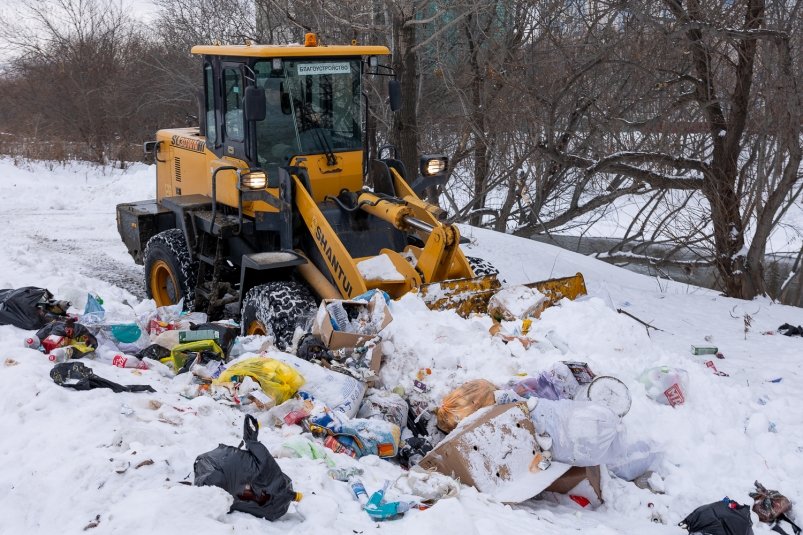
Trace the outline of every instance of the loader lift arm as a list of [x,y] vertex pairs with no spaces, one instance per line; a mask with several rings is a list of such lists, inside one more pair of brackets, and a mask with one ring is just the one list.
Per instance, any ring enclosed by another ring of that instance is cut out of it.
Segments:
[[[359,193],[357,205],[362,210],[390,224],[396,228],[420,236],[426,245],[421,249],[409,246],[404,250],[416,257],[416,268],[397,251],[382,249],[380,254],[386,254],[404,279],[391,289],[383,288],[390,293],[399,295],[425,284],[450,278],[473,278],[474,274],[459,247],[461,234],[455,226],[444,224],[436,219],[425,207],[424,202],[417,206],[404,199],[363,191]],[[295,200],[297,208],[314,240],[335,283],[344,298],[351,298],[377,286],[368,284],[358,269],[357,264],[318,208],[312,197],[298,177],[293,175],[295,187]],[[410,191],[412,198],[418,198]]]

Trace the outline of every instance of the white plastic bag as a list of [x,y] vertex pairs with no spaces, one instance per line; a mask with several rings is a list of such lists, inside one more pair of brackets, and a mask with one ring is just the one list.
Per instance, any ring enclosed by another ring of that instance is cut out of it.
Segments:
[[406,401],[396,393],[372,389],[364,399],[357,415],[360,418],[385,420],[396,425],[402,429],[406,427],[408,412],[408,406]]
[[350,418],[355,417],[366,391],[366,385],[351,377],[322,367],[285,353],[272,352],[265,355],[290,365],[295,369],[305,378],[305,383],[299,391],[307,392],[333,410],[344,414]]
[[646,369],[638,379],[644,386],[647,396],[659,403],[672,406],[680,405],[684,403],[687,395],[688,383],[688,372],[682,369],[665,366]]
[[614,442],[609,450],[608,457],[605,462],[609,470],[615,474],[618,478],[628,481],[632,481],[653,468],[654,464],[658,461],[660,454],[656,450],[654,445],[642,440],[628,443],[621,433]]
[[594,466],[605,462],[612,444],[616,438],[619,431],[620,418],[609,409],[596,403],[563,399],[559,400],[537,399],[537,403],[530,410],[530,415],[535,425],[537,433],[548,433],[552,439],[552,455],[554,460],[577,466]]

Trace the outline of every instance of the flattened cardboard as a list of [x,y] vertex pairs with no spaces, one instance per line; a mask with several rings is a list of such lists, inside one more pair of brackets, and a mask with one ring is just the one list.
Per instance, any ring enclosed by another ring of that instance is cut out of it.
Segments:
[[[312,327],[312,333],[320,337],[323,343],[330,349],[335,349],[359,347],[377,335],[364,335],[337,331],[332,327],[330,316],[325,306],[335,300],[324,300],[321,304]],[[350,304],[368,307],[369,312],[373,314],[375,304],[380,302],[380,306],[384,307],[383,314],[383,320],[378,332],[381,332],[393,319],[389,309],[384,300],[373,300],[368,302],[359,300],[343,300],[343,304]]]
[[516,503],[531,498],[545,489],[571,468],[567,464],[553,462],[547,470],[530,472],[529,467],[532,460],[540,451],[535,439],[535,430],[526,407],[515,403],[485,408],[463,422],[443,441],[424,457],[420,464],[422,468],[432,469],[458,479],[463,483],[474,486],[480,491],[491,495],[504,503]]

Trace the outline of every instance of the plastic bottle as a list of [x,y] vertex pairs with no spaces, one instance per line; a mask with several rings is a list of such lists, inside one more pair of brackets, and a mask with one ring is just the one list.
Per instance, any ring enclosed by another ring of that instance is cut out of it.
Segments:
[[96,360],[107,363],[120,368],[127,368],[148,369],[148,365],[139,359],[140,358],[127,356],[123,354],[117,354],[111,355],[107,353],[105,355],[96,357]]
[[33,335],[32,336],[24,340],[24,346],[28,348],[39,350],[41,347],[41,342],[37,336]]
[[329,313],[333,326],[335,330],[344,331],[349,325],[349,320],[348,315],[341,301],[333,301],[326,306],[326,308]]
[[391,482],[390,481],[386,481],[382,488],[371,495],[364,507],[366,510],[370,509],[377,510],[382,503],[384,499],[384,495],[386,491],[389,487]]
[[373,493],[363,508],[373,520],[387,520],[398,516],[410,510],[414,504],[410,502],[384,502],[384,496],[391,483],[390,481],[386,481],[383,488]]
[[651,502],[647,504],[650,511],[650,520],[654,523],[666,524],[664,520],[660,514],[655,508],[654,504]]
[[48,354],[48,358],[51,362],[58,363],[65,362],[71,359],[75,353],[75,348],[68,346],[55,348]]
[[427,376],[432,374],[432,370],[429,368],[420,368],[417,373],[415,378],[419,381],[423,381]]
[[369,499],[365,488],[361,481],[354,478],[349,478],[349,484],[350,488],[353,494],[363,508],[367,506]]

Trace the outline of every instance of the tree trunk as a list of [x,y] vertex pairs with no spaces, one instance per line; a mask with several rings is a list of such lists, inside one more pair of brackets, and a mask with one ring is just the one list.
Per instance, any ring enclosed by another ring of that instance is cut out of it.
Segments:
[[401,87],[402,106],[400,110],[394,113],[391,138],[405,167],[407,174],[407,180],[412,181],[418,174],[418,129],[416,107],[418,96],[417,56],[413,49],[416,43],[415,25],[404,26],[406,18],[395,12],[393,18],[393,29],[395,45],[393,52],[393,67],[400,81]]
[[707,181],[704,192],[711,207],[711,214],[714,230],[715,266],[722,279],[725,294],[732,297],[751,299],[764,291],[761,266],[749,266],[746,261],[747,252],[744,239],[744,229],[742,224],[740,200],[731,186],[733,179],[724,175],[723,170],[714,170],[718,177],[711,181]]

